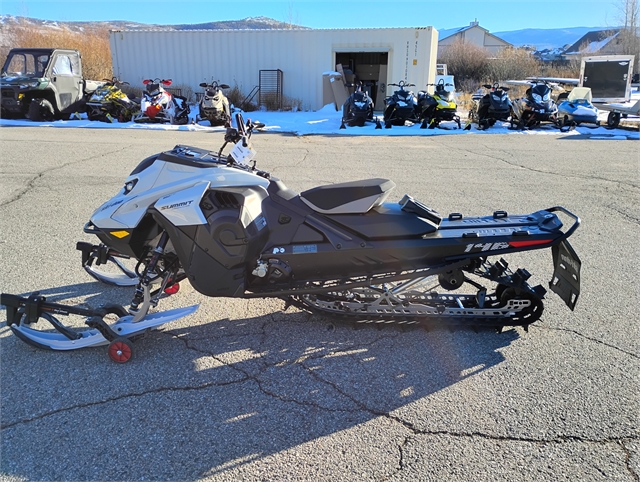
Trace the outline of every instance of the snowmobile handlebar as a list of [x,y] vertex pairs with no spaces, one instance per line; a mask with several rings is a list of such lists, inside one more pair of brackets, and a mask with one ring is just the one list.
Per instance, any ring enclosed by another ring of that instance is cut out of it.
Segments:
[[510,87],[500,86],[498,82],[494,82],[493,85],[489,84],[482,84],[482,87],[493,91],[500,90],[505,91],[505,92],[510,90]]
[[416,85],[412,83],[406,83],[403,81],[398,82],[400,83],[390,83],[387,85],[393,86],[397,86],[401,88],[406,87],[411,87]]
[[115,86],[122,85],[130,85],[128,82],[124,81],[120,81],[119,78],[115,77],[110,78],[112,79],[102,79],[107,83]]
[[226,84],[221,84],[217,81],[212,81],[211,83],[203,82],[198,85],[203,88],[222,89],[226,89],[230,88],[230,86]]

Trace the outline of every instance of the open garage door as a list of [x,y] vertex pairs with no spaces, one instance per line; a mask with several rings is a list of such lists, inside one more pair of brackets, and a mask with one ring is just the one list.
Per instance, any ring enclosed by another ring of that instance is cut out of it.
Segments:
[[365,84],[369,83],[369,86],[364,85],[362,90],[366,90],[372,99],[376,110],[384,110],[384,98],[388,81],[387,77],[388,57],[388,52],[336,52],[335,65],[341,64],[345,74],[346,82],[352,82],[357,79],[361,81]]

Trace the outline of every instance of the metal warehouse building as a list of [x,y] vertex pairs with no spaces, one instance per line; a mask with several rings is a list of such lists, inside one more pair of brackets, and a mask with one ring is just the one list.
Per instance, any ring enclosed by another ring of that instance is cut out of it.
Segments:
[[175,84],[189,85],[196,93],[202,89],[198,86],[201,82],[213,80],[239,87],[245,96],[259,88],[262,96],[274,94],[298,101],[303,110],[318,110],[334,99],[330,82],[338,65],[345,69],[347,78],[349,70],[361,80],[373,82],[370,93],[379,109],[385,95],[391,95],[395,88],[387,85],[402,80],[415,84],[417,90],[426,89],[426,84],[435,82],[438,31],[431,27],[417,28],[290,30],[151,30],[111,31],[110,38],[114,74],[133,85],[142,86],[142,80],[148,78],[171,78]]

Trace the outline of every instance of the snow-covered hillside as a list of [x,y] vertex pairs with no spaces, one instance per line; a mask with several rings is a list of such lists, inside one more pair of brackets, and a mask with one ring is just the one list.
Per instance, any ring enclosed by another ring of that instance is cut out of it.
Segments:
[[494,35],[518,47],[523,46],[531,46],[538,50],[561,48],[574,43],[588,32],[598,30],[605,30],[616,27],[574,27],[570,28],[550,29],[527,29],[511,31],[491,32]]
[[[205,29],[209,30],[232,29],[279,29],[292,28],[289,24],[265,17],[250,17],[239,20],[210,22],[195,24],[159,25],[116,20],[111,21],[89,22],[68,22],[43,20],[26,17],[19,17],[8,15],[0,15],[0,26],[5,27],[9,27],[21,24],[35,27],[50,28],[66,28],[72,31],[81,31],[86,28],[97,27],[104,27],[115,30],[138,30],[154,28],[159,28],[173,30],[186,30]],[[292,25],[296,28],[306,28],[303,27]]]

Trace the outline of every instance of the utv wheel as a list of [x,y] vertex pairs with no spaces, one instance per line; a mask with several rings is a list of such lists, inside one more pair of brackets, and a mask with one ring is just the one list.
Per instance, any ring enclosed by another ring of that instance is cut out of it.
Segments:
[[122,337],[118,337],[111,342],[109,346],[108,351],[109,356],[114,362],[119,363],[124,363],[128,362],[131,358],[133,353],[133,349],[132,344],[127,338]]
[[46,121],[50,121],[54,120],[55,116],[54,109],[52,105],[48,100],[44,99],[33,99],[30,104],[28,111],[27,116],[30,120],[38,122]]

